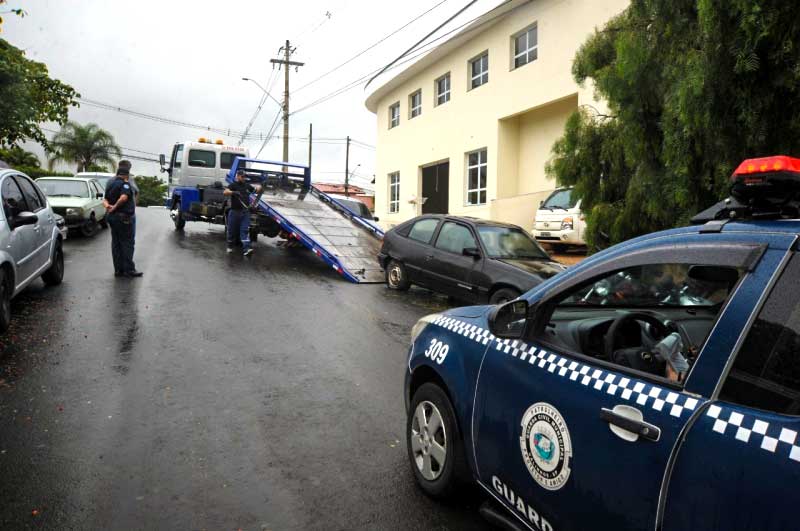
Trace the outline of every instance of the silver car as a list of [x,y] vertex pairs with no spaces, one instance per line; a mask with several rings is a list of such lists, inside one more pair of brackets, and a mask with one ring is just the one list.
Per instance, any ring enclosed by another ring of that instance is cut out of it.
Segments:
[[41,277],[45,283],[50,286],[60,284],[63,278],[64,262],[61,234],[57,225],[55,216],[47,201],[46,197],[34,182],[22,173],[9,169],[0,169],[0,200],[2,204],[0,211],[0,332],[6,331],[10,323],[10,300],[37,278]]

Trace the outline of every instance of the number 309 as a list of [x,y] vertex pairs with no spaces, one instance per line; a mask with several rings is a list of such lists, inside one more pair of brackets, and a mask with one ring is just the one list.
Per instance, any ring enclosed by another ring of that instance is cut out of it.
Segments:
[[426,351],[424,352],[425,356],[436,362],[438,364],[442,364],[444,361],[449,351],[449,345],[445,344],[437,339],[432,339],[430,345]]

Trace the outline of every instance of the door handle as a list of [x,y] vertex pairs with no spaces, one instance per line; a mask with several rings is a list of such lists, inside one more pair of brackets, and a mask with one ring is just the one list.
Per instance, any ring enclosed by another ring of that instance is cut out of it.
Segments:
[[653,442],[657,442],[660,438],[661,431],[660,428],[644,421],[642,413],[638,409],[625,405],[618,405],[612,410],[605,408],[601,408],[601,418],[610,424],[610,428],[613,433],[621,438],[630,442],[635,442],[640,437]]
[[427,260],[425,261],[431,260],[433,257],[433,255],[426,255],[425,259]]

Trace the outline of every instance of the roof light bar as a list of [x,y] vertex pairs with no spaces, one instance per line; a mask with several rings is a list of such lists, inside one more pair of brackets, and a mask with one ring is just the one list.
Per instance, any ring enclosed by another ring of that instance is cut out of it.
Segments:
[[732,176],[734,178],[738,176],[766,173],[785,172],[800,173],[800,159],[782,155],[780,156],[773,156],[760,158],[748,159],[742,162],[734,172]]

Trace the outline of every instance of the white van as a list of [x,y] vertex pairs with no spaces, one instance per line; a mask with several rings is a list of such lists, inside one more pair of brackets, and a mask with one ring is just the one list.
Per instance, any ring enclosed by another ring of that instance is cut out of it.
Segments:
[[558,188],[548,198],[541,203],[536,214],[532,233],[537,241],[542,243],[551,244],[557,252],[562,251],[568,246],[585,246],[584,234],[586,227],[585,218],[581,211],[581,201],[573,193],[573,188]]
[[226,145],[220,139],[213,143],[210,139],[200,138],[196,141],[187,141],[175,144],[169,159],[169,164],[165,169],[166,157],[162,154],[162,171],[168,172],[170,188],[177,186],[192,187],[198,186],[202,187],[211,186],[216,182],[224,182],[236,156],[249,158],[249,151],[241,147]]

